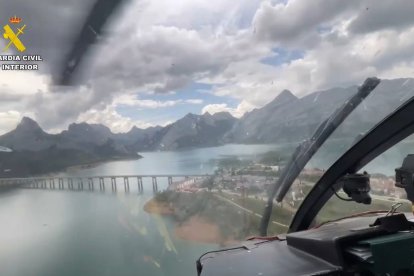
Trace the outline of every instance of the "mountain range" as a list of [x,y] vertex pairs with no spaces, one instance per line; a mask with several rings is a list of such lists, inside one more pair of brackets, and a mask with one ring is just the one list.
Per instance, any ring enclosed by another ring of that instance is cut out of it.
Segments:
[[229,113],[224,112],[211,115],[208,112],[202,115],[188,114],[182,118],[171,124],[164,127],[152,127],[145,129],[134,127],[128,132],[124,133],[114,133],[107,127],[101,124],[73,123],[65,130],[58,134],[49,134],[42,130],[38,123],[32,119],[24,116],[21,121],[14,130],[0,136],[0,145],[8,147],[16,151],[30,151],[35,152],[47,149],[52,147],[60,149],[75,149],[88,151],[97,146],[101,146],[110,142],[115,151],[122,153],[126,153],[142,151],[161,150],[172,150],[196,147],[214,146],[222,143],[224,135],[232,128],[237,120]]
[[[50,134],[41,129],[37,122],[25,116],[13,131],[0,136],[0,145],[11,148],[16,153],[27,152],[32,156],[38,153],[45,154],[49,151],[77,152],[83,156],[91,156],[86,161],[116,158],[139,158],[138,151],[176,150],[190,148],[214,146],[229,143],[279,143],[301,141],[309,137],[320,123],[329,116],[332,112],[357,91],[357,85],[345,88],[336,88],[310,93],[300,99],[288,90],[282,91],[275,99],[261,108],[254,109],[238,119],[226,112],[198,115],[190,113],[175,122],[164,127],[152,127],[145,129],[134,127],[127,133],[114,133],[107,127],[101,124],[73,123],[65,130],[58,134]],[[355,139],[359,134],[367,131],[398,106],[413,95],[414,87],[414,79],[393,79],[383,81],[346,120],[333,135],[342,138]]]

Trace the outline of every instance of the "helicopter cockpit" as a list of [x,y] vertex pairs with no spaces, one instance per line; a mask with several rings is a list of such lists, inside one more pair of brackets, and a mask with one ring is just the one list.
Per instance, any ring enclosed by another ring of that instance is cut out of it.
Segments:
[[[198,275],[206,276],[211,275],[413,275],[414,245],[414,219],[412,215],[412,208],[414,201],[414,156],[412,150],[411,136],[414,132],[414,97],[406,101],[354,142],[323,174],[311,189],[298,208],[286,234],[274,236],[263,235],[247,241],[240,246],[206,253],[197,261]],[[312,150],[302,144],[302,149],[297,150],[292,167],[301,170],[325,141]],[[372,168],[387,165],[384,175],[376,173]],[[303,151],[304,146],[310,153],[303,161],[297,152]],[[280,194],[280,180],[275,195],[278,201],[285,196]],[[281,177],[289,178],[288,163]],[[290,167],[290,174],[296,178],[300,172],[293,173]],[[314,136],[309,141],[313,142],[321,136]],[[338,217],[332,219],[332,212]],[[326,121],[336,121],[332,117]],[[373,191],[372,183],[377,187]],[[272,196],[269,201],[275,202]]]

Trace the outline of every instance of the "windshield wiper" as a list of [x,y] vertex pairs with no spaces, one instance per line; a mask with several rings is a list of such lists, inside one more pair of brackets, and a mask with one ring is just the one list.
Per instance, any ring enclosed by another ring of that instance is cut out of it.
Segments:
[[358,88],[358,92],[349,99],[341,106],[337,109],[323,122],[319,126],[310,139],[306,140],[299,145],[282,171],[278,180],[274,184],[271,189],[266,207],[265,207],[260,227],[260,235],[265,236],[267,235],[267,230],[273,206],[273,201],[275,197],[278,202],[282,201],[294,181],[310,159],[335,130],[347,117],[377,86],[381,81],[377,78],[369,78]]
[[126,0],[97,0],[88,15],[85,22],[71,48],[70,51],[63,61],[61,70],[55,80],[58,85],[71,85],[73,81],[73,75],[82,59],[84,59],[87,52],[96,41],[108,19],[113,15]]

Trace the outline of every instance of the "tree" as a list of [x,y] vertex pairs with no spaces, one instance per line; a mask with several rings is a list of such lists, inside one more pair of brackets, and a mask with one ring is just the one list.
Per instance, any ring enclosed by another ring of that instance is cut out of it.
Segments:
[[207,177],[207,178],[203,180],[201,187],[206,188],[210,191],[211,191],[214,186],[214,177],[212,176],[211,176]]

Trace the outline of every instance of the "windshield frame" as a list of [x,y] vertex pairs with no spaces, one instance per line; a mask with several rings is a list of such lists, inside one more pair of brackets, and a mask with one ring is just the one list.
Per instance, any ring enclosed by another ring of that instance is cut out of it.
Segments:
[[269,193],[267,203],[264,209],[259,229],[261,236],[266,236],[271,214],[273,210],[273,201],[275,197],[277,202],[282,202],[283,199],[308,162],[327,140],[332,134],[344,121],[365,99],[379,84],[381,80],[375,77],[367,78],[354,94],[343,103],[327,118],[320,124],[312,136],[308,139],[299,144],[288,162],[282,171],[277,181],[273,184]]
[[384,152],[410,135],[414,133],[414,119],[411,117],[414,112],[414,96],[400,106],[368,132],[336,161],[322,176],[307,195],[294,216],[289,227],[289,233],[308,229],[314,219],[322,208],[328,201],[341,187],[337,181],[344,175],[348,173],[355,173],[371,161]]

